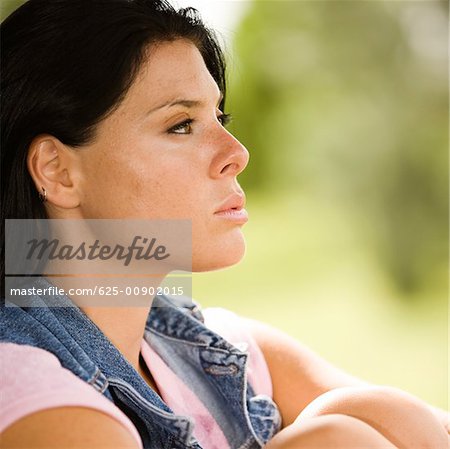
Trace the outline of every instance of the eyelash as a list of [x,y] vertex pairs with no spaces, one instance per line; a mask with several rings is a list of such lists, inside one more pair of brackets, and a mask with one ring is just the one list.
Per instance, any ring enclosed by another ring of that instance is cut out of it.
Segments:
[[232,120],[232,118],[231,114],[228,114],[224,113],[219,116],[218,115],[218,120],[221,121],[222,126],[226,127]]
[[[189,127],[189,132],[185,133],[181,132],[177,132],[191,125],[194,121],[193,119],[187,119],[169,129],[168,132],[172,134],[188,134],[190,133],[190,129]],[[232,118],[230,114],[222,114],[217,117],[217,118],[220,123],[225,127],[231,122]]]

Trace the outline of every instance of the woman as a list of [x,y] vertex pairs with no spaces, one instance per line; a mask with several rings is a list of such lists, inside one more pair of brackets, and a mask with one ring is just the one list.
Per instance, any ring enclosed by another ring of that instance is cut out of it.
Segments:
[[[193,9],[177,12],[164,0],[72,0],[46,1],[30,0],[2,24],[2,115],[3,219],[146,219],[192,220],[192,270],[205,271],[226,267],[239,261],[245,252],[241,227],[246,221],[245,198],[236,178],[247,166],[248,152],[224,127],[225,78],[222,54],[211,32],[206,29]],[[433,409],[414,397],[393,388],[369,385],[337,370],[291,338],[269,326],[220,310],[200,312],[190,303],[183,304],[165,296],[152,297],[139,307],[92,307],[81,304],[81,296],[55,295],[60,307],[48,308],[42,294],[32,293],[27,308],[8,303],[2,309],[2,358],[8,368],[2,380],[2,447],[105,448],[258,448],[355,447],[378,448],[446,447],[449,441],[444,427],[445,413]],[[43,291],[53,285],[41,277],[33,283]],[[66,287],[61,279],[54,285]],[[220,325],[226,321],[232,331]]]

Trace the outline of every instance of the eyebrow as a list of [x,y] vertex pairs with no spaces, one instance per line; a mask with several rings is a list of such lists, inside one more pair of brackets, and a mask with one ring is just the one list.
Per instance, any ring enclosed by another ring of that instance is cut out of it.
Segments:
[[[200,100],[193,100],[185,99],[179,98],[181,99],[170,100],[147,111],[146,116],[147,116],[154,112],[163,108],[169,108],[180,105],[188,108],[192,108],[200,106],[205,103]],[[217,103],[217,107],[223,99],[223,93],[221,92]]]

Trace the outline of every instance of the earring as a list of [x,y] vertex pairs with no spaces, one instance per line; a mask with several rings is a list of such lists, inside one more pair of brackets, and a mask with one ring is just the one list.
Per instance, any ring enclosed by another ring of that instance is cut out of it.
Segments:
[[42,187],[42,193],[38,193],[39,197],[39,199],[40,199],[42,203],[46,202],[47,198],[47,194],[46,190],[42,185],[41,189]]

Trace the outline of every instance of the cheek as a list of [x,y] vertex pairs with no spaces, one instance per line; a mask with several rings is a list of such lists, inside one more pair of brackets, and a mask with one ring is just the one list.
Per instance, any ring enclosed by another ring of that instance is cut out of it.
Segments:
[[160,218],[164,219],[169,218],[194,218],[193,216],[196,212],[196,208],[199,204],[199,192],[192,179],[196,178],[196,183],[200,177],[198,173],[196,177],[192,176],[192,172],[182,162],[174,160],[161,160],[147,165],[142,165],[135,167],[130,171],[135,177],[132,189],[130,193],[136,203],[141,203],[141,207],[145,208],[146,212],[151,212],[152,218]]
[[106,218],[190,218],[195,212],[195,208],[198,204],[199,178],[199,173],[194,173],[193,166],[180,158],[153,156],[149,152],[140,151],[138,155],[131,151],[124,157],[113,157],[105,155],[96,160],[92,160],[89,166],[84,191],[84,217],[89,218],[101,217]]

